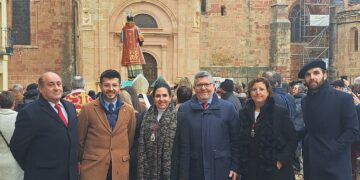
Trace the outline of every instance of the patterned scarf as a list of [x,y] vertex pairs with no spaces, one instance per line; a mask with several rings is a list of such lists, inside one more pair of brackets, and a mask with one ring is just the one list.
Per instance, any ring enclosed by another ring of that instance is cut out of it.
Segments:
[[139,140],[138,155],[138,179],[142,179],[147,180],[149,179],[166,180],[170,179],[171,165],[171,158],[177,123],[176,113],[174,105],[171,103],[162,115],[158,123],[156,119],[157,115],[157,110],[153,106],[145,113],[141,128]]

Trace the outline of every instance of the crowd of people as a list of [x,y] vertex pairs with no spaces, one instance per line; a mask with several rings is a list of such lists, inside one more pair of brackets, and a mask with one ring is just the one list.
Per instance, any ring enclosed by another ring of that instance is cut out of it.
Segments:
[[150,86],[142,74],[135,78],[130,86],[121,87],[121,77],[118,71],[110,69],[101,73],[99,79],[99,94],[92,90],[89,94],[85,89],[85,80],[79,76],[73,77],[70,90],[65,91],[61,77],[53,72],[47,72],[41,75],[36,83],[29,84],[25,89],[17,83],[11,90],[0,92],[0,180],[128,180],[221,180],[225,179],[240,180],[295,180],[296,176],[300,176],[305,180],[351,180],[356,178],[356,159],[360,154],[359,132],[360,106],[360,76],[351,84],[345,79],[329,82],[326,71],[326,64],[320,60],[314,60],[303,66],[298,75],[299,80],[292,81],[286,90],[280,73],[268,71],[249,81],[248,85],[235,83],[230,79],[224,80],[217,89],[212,74],[204,70],[195,73],[193,83],[187,78],[182,79],[175,87],[171,87],[164,79],[158,79]]

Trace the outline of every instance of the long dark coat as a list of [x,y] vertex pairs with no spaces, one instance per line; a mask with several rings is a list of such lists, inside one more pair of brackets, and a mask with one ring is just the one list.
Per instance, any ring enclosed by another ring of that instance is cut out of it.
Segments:
[[190,100],[182,104],[178,111],[184,113],[184,120],[188,123],[189,129],[190,158],[189,177],[190,180],[219,180],[228,179],[229,171],[233,170],[237,172],[238,168],[239,153],[238,150],[239,143],[238,126],[239,124],[238,115],[233,105],[221,99],[219,99],[214,94],[211,105],[205,111],[195,96]]
[[77,129],[76,113],[73,104],[66,101],[61,101],[65,108],[68,115],[68,127],[65,126],[54,109],[50,105],[46,100],[40,97],[40,99],[29,105],[19,112],[17,117],[15,130],[10,143],[11,151],[19,164],[24,171],[24,180],[43,180],[47,179],[56,180],[77,180],[78,178],[77,168],[78,152],[79,143]]
[[358,132],[358,123],[356,110],[351,95],[332,89],[326,80],[317,93],[313,93],[309,91],[304,101],[303,114],[307,132],[304,138],[303,150],[304,164],[304,176],[305,180],[351,180],[351,165],[350,152],[351,144],[355,139]]
[[[260,113],[255,124],[254,118],[255,106],[252,100],[248,101],[245,107],[239,112],[240,122],[240,172],[242,176],[242,180],[290,180],[294,179],[294,175],[291,162],[294,156],[297,144],[296,132],[288,114],[287,110],[283,107],[274,103],[273,97],[270,97],[264,106],[260,108]],[[275,167],[278,160],[282,163],[282,168],[279,170]],[[251,131],[254,126],[255,133],[254,137],[251,137]]]

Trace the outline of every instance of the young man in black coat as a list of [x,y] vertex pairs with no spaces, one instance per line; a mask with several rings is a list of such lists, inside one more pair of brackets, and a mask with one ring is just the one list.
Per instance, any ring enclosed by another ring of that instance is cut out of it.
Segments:
[[351,144],[356,139],[358,132],[358,122],[356,110],[351,95],[332,89],[327,81],[326,66],[325,62],[318,60],[314,60],[305,65],[300,71],[298,75],[299,78],[305,79],[305,83],[308,88],[308,92],[303,103],[303,116],[306,127],[306,131],[303,144],[304,170],[304,180],[351,180]]

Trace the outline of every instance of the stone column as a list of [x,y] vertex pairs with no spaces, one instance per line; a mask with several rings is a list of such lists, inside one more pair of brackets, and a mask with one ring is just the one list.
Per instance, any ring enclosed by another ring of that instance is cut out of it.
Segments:
[[[281,73],[290,75],[290,65],[291,61],[290,60],[291,54],[290,50],[291,24],[288,18],[288,5],[283,2],[279,1],[273,1],[272,10],[272,16],[270,40],[271,44],[270,45],[270,67],[277,71]],[[285,77],[286,79],[291,78],[289,77]]]

